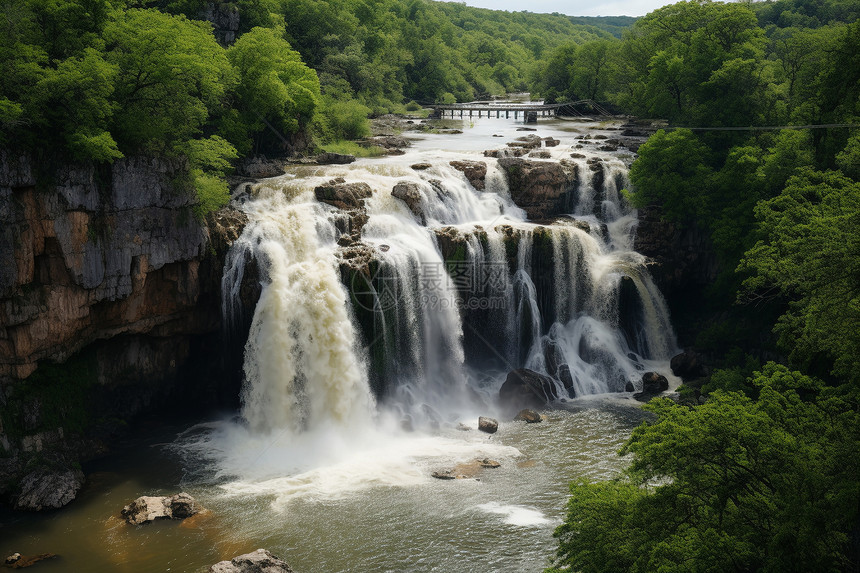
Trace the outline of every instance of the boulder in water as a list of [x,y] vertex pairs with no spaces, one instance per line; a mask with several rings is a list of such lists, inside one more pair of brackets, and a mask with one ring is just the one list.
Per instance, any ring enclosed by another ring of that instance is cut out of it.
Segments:
[[633,383],[629,381],[627,381],[625,385],[625,392],[635,392],[635,387]]
[[129,524],[138,525],[151,522],[157,519],[186,519],[204,510],[193,497],[183,492],[172,496],[141,496],[123,508],[121,514]]
[[559,145],[560,144],[560,140],[551,137],[547,137],[543,139],[545,147],[555,147]]
[[492,434],[498,430],[498,421],[492,418],[481,416],[478,420],[478,429],[483,432]]
[[[645,402],[668,389],[668,381],[666,377],[654,372],[646,372],[642,378],[642,391],[633,395],[634,399]],[[633,385],[628,382],[631,387]]]
[[524,421],[528,423],[540,423],[542,420],[540,414],[533,410],[529,409],[524,409],[517,413],[517,414],[514,418],[515,421]]
[[530,220],[546,220],[572,211],[577,184],[577,165],[572,162],[559,162],[533,161],[519,158],[503,157],[498,160],[499,169],[504,173],[509,185],[511,195],[519,207],[525,210]]
[[209,573],[294,573],[288,564],[265,549],[259,549],[253,552],[235,557],[232,560],[219,562],[209,568]]
[[372,190],[368,184],[363,182],[348,183],[342,178],[336,178],[323,185],[316,187],[314,191],[316,197],[318,201],[323,202],[344,210],[358,209],[363,207],[363,200],[372,196]]
[[485,187],[485,180],[487,169],[486,163],[481,161],[463,160],[451,161],[449,164],[459,171],[463,172],[470,184],[477,190],[483,190]]
[[428,169],[432,167],[432,164],[427,162],[420,162],[418,163],[412,164],[411,167],[414,170],[419,171]]
[[348,164],[356,161],[356,157],[352,155],[327,152],[316,155],[315,162],[321,165],[338,164]]
[[391,194],[392,196],[403,201],[413,214],[420,217],[422,213],[420,206],[423,197],[418,184],[414,182],[402,181],[394,185]]
[[37,470],[25,476],[21,482],[21,490],[15,501],[14,506],[17,510],[40,511],[44,509],[58,509],[73,501],[84,482],[84,475],[80,470],[69,468],[59,471],[52,471],[45,469]]
[[540,137],[533,134],[517,138],[514,142],[507,143],[508,147],[528,149],[536,149],[540,147],[542,141]]
[[549,377],[528,369],[518,369],[509,373],[499,392],[499,398],[502,406],[510,410],[516,411],[525,407],[539,410],[558,398],[555,382]]
[[701,355],[691,349],[688,349],[683,352],[671,358],[670,366],[673,374],[682,378],[685,382],[706,376],[707,370],[704,365]]

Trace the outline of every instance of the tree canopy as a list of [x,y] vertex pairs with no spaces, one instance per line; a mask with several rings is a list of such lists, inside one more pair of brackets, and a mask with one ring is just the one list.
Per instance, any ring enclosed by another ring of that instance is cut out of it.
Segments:
[[660,398],[645,406],[656,418],[636,429],[620,453],[633,455],[626,477],[614,482],[572,484],[566,521],[554,532],[560,543],[552,571],[570,570],[587,572],[648,571],[708,572],[747,571],[797,572],[848,570],[851,566],[850,532],[856,527],[860,497],[860,467],[855,449],[860,437],[860,404],[857,391],[829,388],[820,381],[771,362],[747,381],[756,389],[756,399],[737,392],[715,391],[706,403],[693,408]]

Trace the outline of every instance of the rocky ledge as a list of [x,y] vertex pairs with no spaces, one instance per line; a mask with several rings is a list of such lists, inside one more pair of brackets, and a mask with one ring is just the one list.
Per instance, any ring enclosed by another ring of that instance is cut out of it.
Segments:
[[220,396],[237,396],[239,379],[221,353],[220,320],[220,283],[225,254],[247,222],[243,214],[229,207],[203,221],[195,214],[196,191],[187,183],[185,163],[179,159],[127,157],[109,166],[69,163],[45,156],[39,159],[0,150],[0,499],[22,509],[51,509],[69,503],[83,482],[78,463],[104,452],[105,445],[136,416],[146,411],[197,408],[219,404]]

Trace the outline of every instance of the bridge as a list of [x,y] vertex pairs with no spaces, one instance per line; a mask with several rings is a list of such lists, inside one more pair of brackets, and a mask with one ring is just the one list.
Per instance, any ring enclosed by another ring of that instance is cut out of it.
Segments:
[[581,100],[551,104],[498,102],[476,102],[460,104],[431,104],[434,112],[431,117],[444,118],[449,114],[451,118],[493,117],[510,119],[512,114],[516,121],[521,114],[526,123],[536,122],[538,117],[550,117],[562,115],[585,115],[576,108],[588,106],[599,115],[612,115],[595,102],[588,100]]

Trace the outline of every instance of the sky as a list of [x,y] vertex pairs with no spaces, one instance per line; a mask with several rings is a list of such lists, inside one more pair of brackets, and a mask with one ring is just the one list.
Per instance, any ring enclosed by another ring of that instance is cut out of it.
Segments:
[[655,9],[674,2],[676,0],[607,0],[603,1],[587,0],[465,0],[465,4],[472,6],[497,10],[518,11],[525,10],[536,13],[550,13],[555,12],[575,16],[616,16],[620,15],[635,16],[642,16]]

